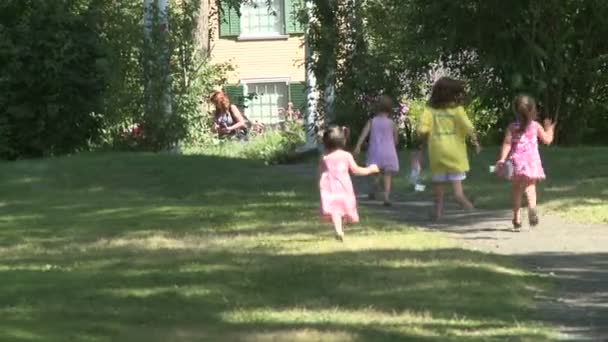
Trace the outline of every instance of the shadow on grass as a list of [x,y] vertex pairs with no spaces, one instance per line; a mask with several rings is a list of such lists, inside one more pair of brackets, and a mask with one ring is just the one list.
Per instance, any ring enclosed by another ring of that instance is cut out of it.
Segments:
[[540,278],[511,268],[507,259],[464,250],[409,246],[392,241],[408,234],[407,228],[366,218],[359,228],[369,234],[354,234],[354,243],[341,245],[317,235],[330,233],[318,225],[315,183],[294,179],[294,175],[252,161],[212,157],[127,154],[94,155],[0,164],[0,255],[2,259],[0,285],[0,340],[21,341],[148,341],[362,340],[469,341],[494,339],[513,340],[547,340],[546,330],[533,322],[538,318],[529,298],[543,291],[547,283]]
[[[18,341],[88,339],[145,341],[184,340],[172,334],[186,330],[189,336],[244,340],[255,334],[275,334],[281,340],[291,340],[297,333],[346,334],[353,340],[480,341],[488,338],[514,340],[543,340],[548,337],[540,331],[518,329],[519,324],[537,319],[528,299],[542,290],[531,288],[543,282],[537,277],[501,267],[502,260],[477,253],[454,249],[430,251],[388,250],[344,251],[322,254],[279,255],[270,253],[192,250],[182,251],[169,250],[141,251],[117,248],[86,253],[65,253],[53,256],[26,257],[12,261],[10,269],[4,271],[0,288],[0,300],[9,318],[0,323],[0,337]],[[29,332],[32,338],[21,336],[16,332]]]

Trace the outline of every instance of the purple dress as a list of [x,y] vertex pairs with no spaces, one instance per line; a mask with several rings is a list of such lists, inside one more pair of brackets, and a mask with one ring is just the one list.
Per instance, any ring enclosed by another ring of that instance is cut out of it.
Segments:
[[375,164],[384,172],[388,172],[395,173],[399,171],[399,162],[396,147],[396,142],[394,139],[394,124],[392,120],[385,116],[375,116],[371,121],[371,128],[368,153],[367,156],[367,164],[370,165]]
[[545,179],[545,175],[542,164],[538,147],[538,131],[541,127],[538,122],[532,121],[523,132],[520,132],[520,124],[517,122],[510,125],[509,128],[512,137],[511,154],[511,160],[513,164],[513,176],[526,178],[532,180],[540,180]]

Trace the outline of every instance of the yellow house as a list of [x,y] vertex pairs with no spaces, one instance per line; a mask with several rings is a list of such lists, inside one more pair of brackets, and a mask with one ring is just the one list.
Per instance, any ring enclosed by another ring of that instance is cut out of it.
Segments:
[[296,13],[299,8],[299,0],[256,0],[248,0],[241,5],[239,11],[224,4],[221,9],[213,9],[212,23],[216,29],[213,30],[211,57],[214,62],[228,62],[235,68],[228,76],[229,85],[225,89],[232,102],[242,106],[246,116],[252,121],[258,121],[264,123],[275,123],[281,120],[279,113],[280,108],[287,108],[288,102],[292,102],[295,108],[304,112],[305,100],[305,69],[304,28],[296,19]]

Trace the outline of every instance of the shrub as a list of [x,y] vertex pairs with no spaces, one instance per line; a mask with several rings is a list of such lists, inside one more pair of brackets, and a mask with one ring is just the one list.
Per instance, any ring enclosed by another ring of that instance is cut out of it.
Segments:
[[[295,158],[296,150],[305,143],[305,131],[300,111],[293,108],[293,104],[289,103],[287,108],[279,109],[283,120],[279,123],[274,125],[263,125],[258,123],[254,123],[255,129],[250,130],[249,141],[218,140],[217,138],[213,139],[211,143],[198,144],[192,140],[184,149],[185,153],[196,154],[215,155],[236,158],[243,158],[260,160],[269,165],[285,163]],[[208,135],[212,134],[208,131]]]
[[36,1],[6,0],[0,2],[0,116],[0,157],[11,159],[22,157],[33,157],[74,152],[86,148],[90,142],[99,140],[101,123],[99,114],[104,86],[103,67],[105,63],[99,47],[91,12],[84,10],[74,1]]

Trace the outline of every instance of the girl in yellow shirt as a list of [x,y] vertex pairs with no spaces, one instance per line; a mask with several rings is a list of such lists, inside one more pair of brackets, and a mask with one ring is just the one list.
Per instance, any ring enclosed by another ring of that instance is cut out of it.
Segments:
[[433,215],[435,221],[443,215],[443,185],[448,182],[452,183],[455,197],[460,204],[467,210],[473,210],[473,205],[465,196],[461,182],[466,179],[466,174],[469,170],[469,165],[466,146],[466,138],[470,136],[478,154],[480,149],[474,128],[461,103],[465,93],[463,81],[447,78],[441,78],[434,84],[428,104],[422,115],[418,132],[428,141],[428,147],[433,186],[435,205]]

